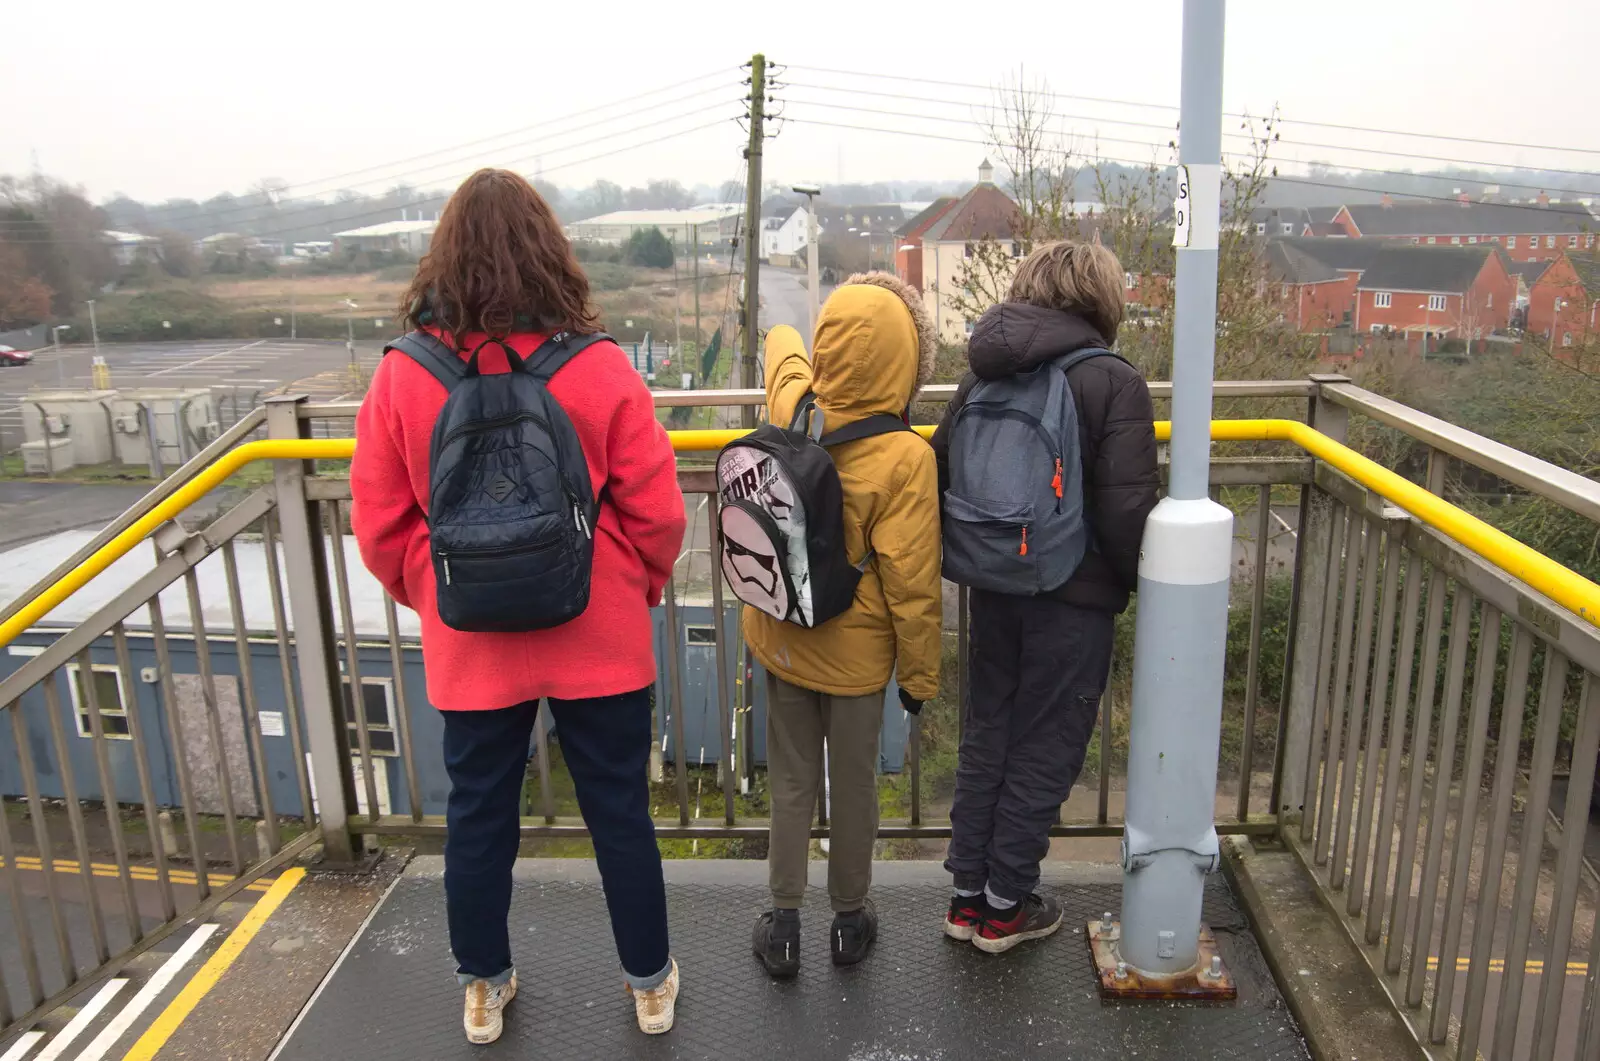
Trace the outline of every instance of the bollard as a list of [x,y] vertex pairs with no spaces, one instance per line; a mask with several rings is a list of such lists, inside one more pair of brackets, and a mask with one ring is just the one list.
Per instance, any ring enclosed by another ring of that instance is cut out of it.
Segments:
[[168,857],[173,857],[181,853],[179,842],[172,815],[170,811],[161,811],[158,816],[158,827],[161,845],[163,850]]

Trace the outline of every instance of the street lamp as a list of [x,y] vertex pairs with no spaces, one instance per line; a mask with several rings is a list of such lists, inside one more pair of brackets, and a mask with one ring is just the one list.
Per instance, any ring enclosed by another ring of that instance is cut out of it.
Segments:
[[87,300],[91,321],[92,338],[94,347],[94,352],[97,357],[100,353],[95,307],[96,303],[95,300]]
[[819,267],[818,228],[816,208],[816,198],[821,192],[820,186],[810,185],[794,185],[792,191],[807,198],[807,276],[809,295],[810,329],[814,336],[816,322],[819,312],[820,295],[819,290]]
[[1553,301],[1551,322],[1547,337],[1547,345],[1552,351],[1554,348],[1554,334],[1558,321],[1559,313],[1567,307],[1568,301],[1562,298],[1557,298]]
[[70,325],[58,325],[51,328],[53,344],[58,368],[58,384],[60,388],[65,389],[66,384],[64,368],[64,362],[61,355],[59,332],[72,329]]
[[358,368],[353,338],[353,325],[354,313],[359,307],[357,303],[348,298],[342,301],[349,311],[347,315],[347,352],[350,363],[350,373],[353,381],[358,375]]

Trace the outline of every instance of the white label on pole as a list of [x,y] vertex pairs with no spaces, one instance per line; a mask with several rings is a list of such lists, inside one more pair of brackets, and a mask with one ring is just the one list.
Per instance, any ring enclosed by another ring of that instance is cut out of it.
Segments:
[[285,717],[282,712],[272,711],[262,711],[258,714],[261,735],[269,737],[281,737],[286,736]]
[[1221,171],[1221,164],[1189,164],[1178,166],[1173,247],[1194,250],[1215,250],[1219,247]]

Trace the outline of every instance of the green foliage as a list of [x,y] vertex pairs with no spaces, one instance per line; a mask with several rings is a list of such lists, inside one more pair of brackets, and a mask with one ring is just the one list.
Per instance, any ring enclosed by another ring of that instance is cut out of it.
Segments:
[[648,268],[671,269],[674,262],[674,249],[669,239],[657,228],[635,230],[626,245],[624,259],[630,265]]

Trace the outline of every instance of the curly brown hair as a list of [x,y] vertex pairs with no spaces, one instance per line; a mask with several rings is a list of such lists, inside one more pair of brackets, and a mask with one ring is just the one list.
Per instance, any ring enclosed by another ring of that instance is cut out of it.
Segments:
[[483,332],[500,337],[514,331],[563,330],[587,334],[600,330],[597,314],[590,302],[588,281],[551,207],[525,178],[509,170],[486,168],[475,173],[454,192],[443,211],[429,248],[400,304],[399,315],[411,328],[433,323],[454,334]]

